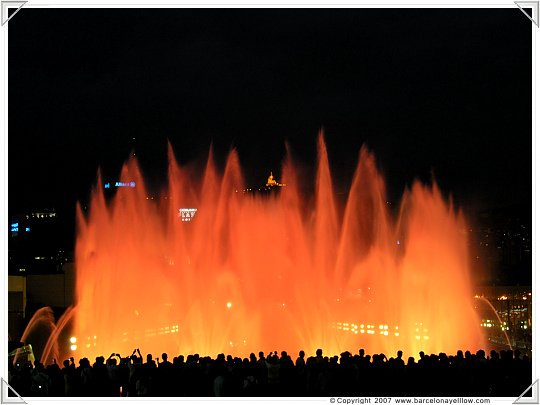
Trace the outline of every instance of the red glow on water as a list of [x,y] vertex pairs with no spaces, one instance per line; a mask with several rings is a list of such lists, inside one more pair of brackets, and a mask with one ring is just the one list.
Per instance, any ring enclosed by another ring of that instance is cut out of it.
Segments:
[[[76,248],[77,302],[73,333],[77,338],[77,356],[91,358],[112,353],[130,354],[137,346],[145,353],[177,355],[195,353],[213,356],[222,352],[245,357],[251,352],[278,350],[314,352],[321,347],[325,354],[338,354],[342,351],[393,352],[402,349],[406,355],[416,355],[420,349],[430,353],[480,349],[482,338],[472,304],[464,220],[443,197],[437,187],[417,183],[404,195],[400,215],[394,220],[387,208],[384,182],[376,168],[374,156],[363,147],[345,209],[338,209],[333,190],[326,148],[321,134],[319,138],[319,158],[314,201],[305,201],[299,192],[294,162],[288,157],[283,165],[281,182],[286,184],[279,193],[266,196],[234,192],[245,188],[237,152],[230,152],[223,174],[217,172],[211,153],[202,180],[198,185],[186,169],[177,164],[169,147],[169,184],[158,204],[149,202],[137,161],[132,158],[123,168],[120,182],[135,182],[138,187],[118,189],[111,203],[106,203],[100,179],[93,192],[89,212],[86,216],[78,209],[78,232]],[[197,208],[196,213],[188,223],[177,216],[180,208]]]

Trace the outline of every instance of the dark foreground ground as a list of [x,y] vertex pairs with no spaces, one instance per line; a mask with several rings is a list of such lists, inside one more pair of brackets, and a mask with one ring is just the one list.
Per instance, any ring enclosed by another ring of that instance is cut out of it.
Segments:
[[329,358],[318,352],[313,356],[307,358],[302,351],[294,362],[286,352],[254,355],[243,359],[221,354],[214,359],[197,355],[179,356],[170,361],[165,353],[157,364],[149,353],[145,362],[138,351],[125,358],[113,353],[107,360],[101,356],[92,364],[85,358],[79,360],[77,367],[73,359],[65,360],[62,367],[57,364],[25,364],[18,367],[9,364],[9,385],[22,397],[32,396],[65,397],[145,396],[188,397],[235,396],[257,397],[332,396],[480,396],[519,397],[531,383],[532,365],[528,356],[512,350],[491,351],[488,357],[482,350],[474,354],[460,351],[451,355],[443,353],[427,355],[421,352],[418,363],[413,358],[403,359],[400,352],[389,358],[383,354],[366,355],[361,349],[356,355],[348,352]]

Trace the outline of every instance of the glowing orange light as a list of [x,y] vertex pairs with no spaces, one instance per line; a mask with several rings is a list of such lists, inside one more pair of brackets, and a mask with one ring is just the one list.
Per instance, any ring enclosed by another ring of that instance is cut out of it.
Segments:
[[[479,324],[469,299],[473,294],[467,265],[466,238],[460,230],[469,228],[464,218],[456,214],[435,184],[426,186],[416,181],[406,194],[395,218],[386,203],[385,187],[374,157],[364,146],[360,152],[357,169],[344,206],[339,206],[334,194],[326,146],[321,132],[319,139],[317,173],[310,186],[315,186],[315,194],[306,198],[298,191],[303,185],[292,158],[288,155],[279,178],[288,184],[269,199],[256,198],[255,193],[234,193],[246,189],[237,152],[233,149],[228,155],[223,173],[217,171],[213,155],[209,155],[204,174],[191,177],[191,168],[178,165],[171,147],[169,153],[168,187],[159,194],[168,197],[163,206],[148,204],[143,176],[135,158],[130,157],[118,181],[135,181],[138,187],[122,189],[108,202],[99,183],[93,191],[88,211],[77,209],[78,230],[75,254],[77,306],[73,316],[73,335],[81,337],[100,335],[95,347],[87,348],[80,344],[80,357],[94,358],[109,353],[129,353],[140,344],[145,353],[196,353],[213,356],[222,352],[242,357],[266,348],[314,354],[319,347],[329,355],[356,348],[353,338],[364,339],[366,352],[384,352],[394,347],[390,324],[400,325],[399,349],[409,352],[452,352],[465,348],[475,349],[482,336],[475,326]],[[431,339],[418,342],[412,326],[420,319],[429,328]],[[366,329],[337,323],[338,320],[371,322]],[[370,335],[357,337],[338,329],[344,327]],[[165,326],[181,324],[183,329],[168,329],[179,333],[165,333]],[[195,201],[198,211],[179,210]],[[396,250],[396,234],[400,240],[405,249]],[[425,284],[416,282],[424,278],[429,281]],[[365,295],[359,297],[360,286]],[[431,297],[426,306],[425,296]]]

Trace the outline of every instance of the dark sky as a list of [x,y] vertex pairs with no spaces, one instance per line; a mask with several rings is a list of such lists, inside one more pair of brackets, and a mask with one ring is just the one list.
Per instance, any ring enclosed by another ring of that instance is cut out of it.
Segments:
[[531,31],[536,28],[517,7],[499,9],[46,9],[23,7],[9,22],[9,67],[8,199],[10,215],[44,207],[74,207],[76,200],[86,201],[100,166],[107,180],[115,181],[133,146],[152,185],[165,182],[168,139],[181,163],[205,158],[212,142],[220,166],[232,145],[237,148],[248,185],[259,186],[273,169],[278,178],[287,140],[298,162],[315,171],[317,134],[324,127],[332,174],[339,192],[348,189],[362,143],[373,151],[387,184],[389,199],[398,202],[405,187],[417,178],[429,183],[432,172],[444,193],[452,193],[456,202],[463,207],[494,207],[532,201],[531,65]]

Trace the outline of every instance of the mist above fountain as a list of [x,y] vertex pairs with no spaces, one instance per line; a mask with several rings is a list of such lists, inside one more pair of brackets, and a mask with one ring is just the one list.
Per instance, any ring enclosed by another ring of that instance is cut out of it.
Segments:
[[[137,346],[145,353],[176,355],[194,353],[213,356],[221,352],[244,356],[257,351],[286,350],[293,353],[303,348],[308,354],[321,347],[327,355],[347,350],[390,353],[402,349],[406,355],[417,355],[419,350],[430,352],[480,349],[482,338],[472,304],[464,217],[445,200],[435,184],[428,187],[417,182],[404,194],[398,218],[393,218],[388,210],[384,182],[376,167],[374,156],[363,147],[345,208],[338,209],[332,185],[326,147],[321,132],[314,199],[306,202],[300,192],[294,163],[288,154],[282,168],[281,191],[270,195],[242,194],[245,187],[236,150],[230,152],[223,175],[217,171],[210,153],[202,182],[195,182],[187,169],[178,165],[169,146],[169,182],[157,204],[149,202],[137,161],[133,157],[123,166],[120,183],[136,183],[136,187],[119,188],[110,202],[106,202],[100,178],[93,191],[87,216],[78,208],[78,230],[76,248],[77,306],[74,318],[74,334],[77,338],[77,356],[91,358],[112,353],[130,354]],[[182,211],[190,220],[182,220]]]

